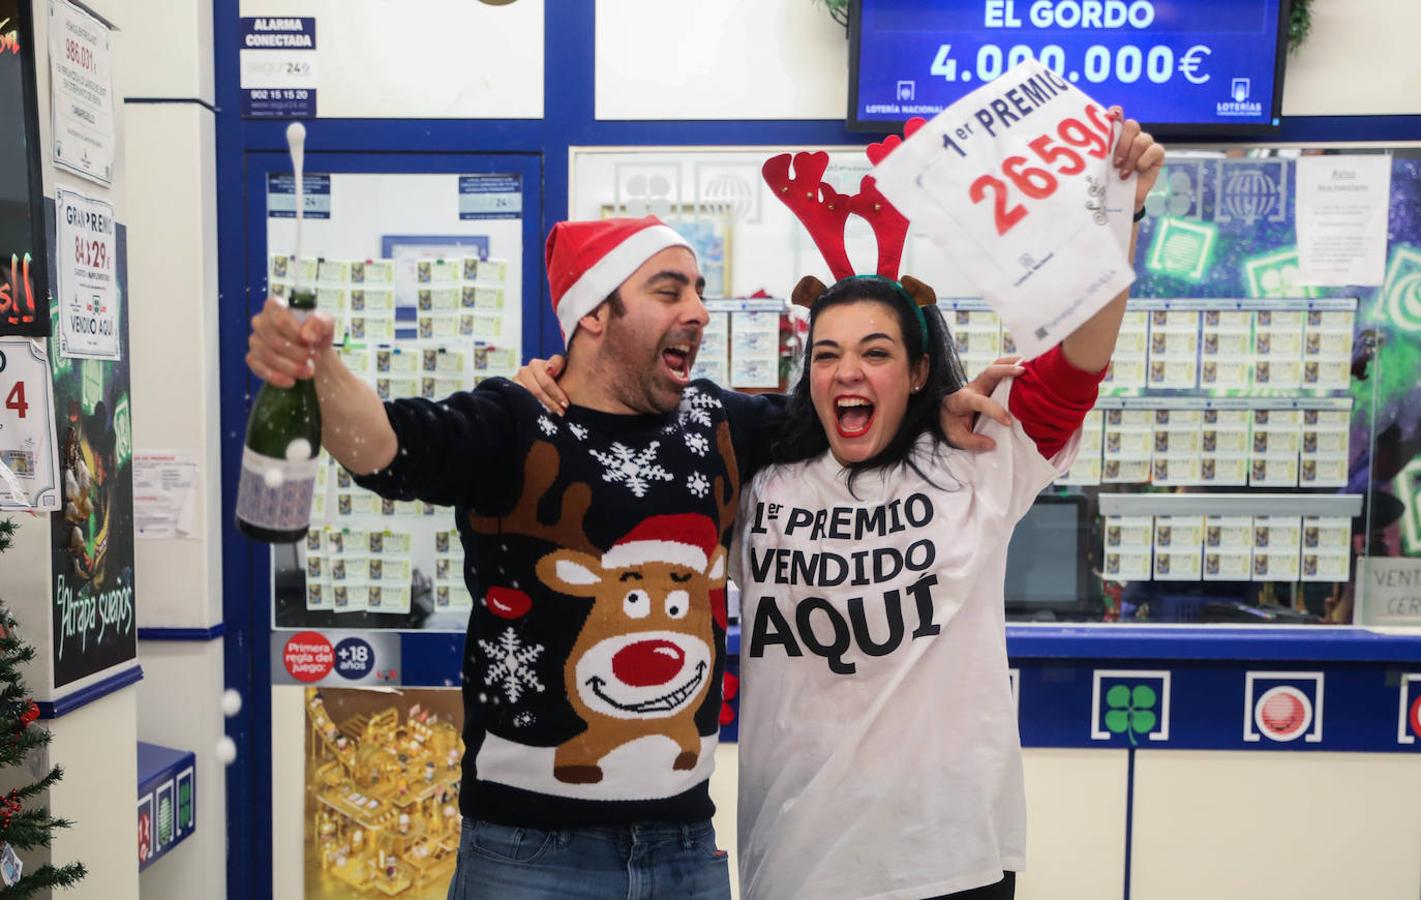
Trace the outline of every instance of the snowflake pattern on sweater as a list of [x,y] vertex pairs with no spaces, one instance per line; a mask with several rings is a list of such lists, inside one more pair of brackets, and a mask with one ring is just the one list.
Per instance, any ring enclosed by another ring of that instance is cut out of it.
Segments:
[[488,661],[483,676],[484,685],[500,688],[506,701],[511,704],[516,704],[528,688],[540,693],[546,689],[535,673],[533,664],[545,649],[541,644],[524,644],[512,627],[504,629],[497,642],[480,640],[479,645]]
[[608,452],[588,451],[603,466],[602,479],[607,482],[625,485],[637,499],[645,496],[653,481],[673,481],[672,474],[656,462],[660,441],[654,441],[640,451],[615,441]]

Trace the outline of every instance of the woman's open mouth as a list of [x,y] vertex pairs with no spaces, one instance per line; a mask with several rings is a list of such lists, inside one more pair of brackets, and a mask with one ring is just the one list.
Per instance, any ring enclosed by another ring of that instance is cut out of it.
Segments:
[[875,405],[867,399],[859,396],[845,395],[836,399],[835,404],[836,425],[839,435],[844,438],[857,438],[867,433],[871,426],[874,418]]
[[687,343],[678,343],[666,347],[662,352],[662,360],[673,379],[679,384],[684,385],[689,383],[692,357],[692,346]]

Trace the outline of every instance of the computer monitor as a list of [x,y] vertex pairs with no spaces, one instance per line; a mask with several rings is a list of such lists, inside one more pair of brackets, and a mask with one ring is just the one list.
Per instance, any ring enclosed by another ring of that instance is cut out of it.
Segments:
[[1087,590],[1089,582],[1087,501],[1084,496],[1044,495],[1039,497],[1015,529],[1008,548],[1004,595],[1007,612],[1014,618],[1031,618],[1080,615],[1087,610]]

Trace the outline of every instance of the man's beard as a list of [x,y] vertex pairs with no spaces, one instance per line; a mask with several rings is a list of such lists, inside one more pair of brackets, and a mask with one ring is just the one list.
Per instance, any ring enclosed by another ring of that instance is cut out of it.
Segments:
[[662,373],[663,364],[659,344],[651,347],[640,346],[639,341],[614,320],[610,326],[603,348],[605,361],[613,361],[606,369],[613,374],[610,379],[613,392],[620,402],[639,413],[648,414],[666,414],[678,408],[683,388]]

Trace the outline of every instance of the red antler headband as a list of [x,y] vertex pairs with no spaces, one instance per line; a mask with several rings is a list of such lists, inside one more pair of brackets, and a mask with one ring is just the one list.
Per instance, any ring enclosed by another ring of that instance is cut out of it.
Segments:
[[[852,196],[843,195],[821,180],[830,159],[825,151],[780,154],[766,161],[762,169],[763,179],[806,228],[835,278],[841,280],[855,275],[845,247],[844,227],[851,212],[866,220],[873,230],[878,248],[877,275],[897,281],[909,223],[880,193],[871,174],[863,176],[858,193]],[[865,148],[869,159],[875,166],[903,141],[896,134],[879,143],[874,143]],[[926,122],[920,117],[906,122],[904,134],[909,137]],[[791,176],[791,162],[795,175]]]

